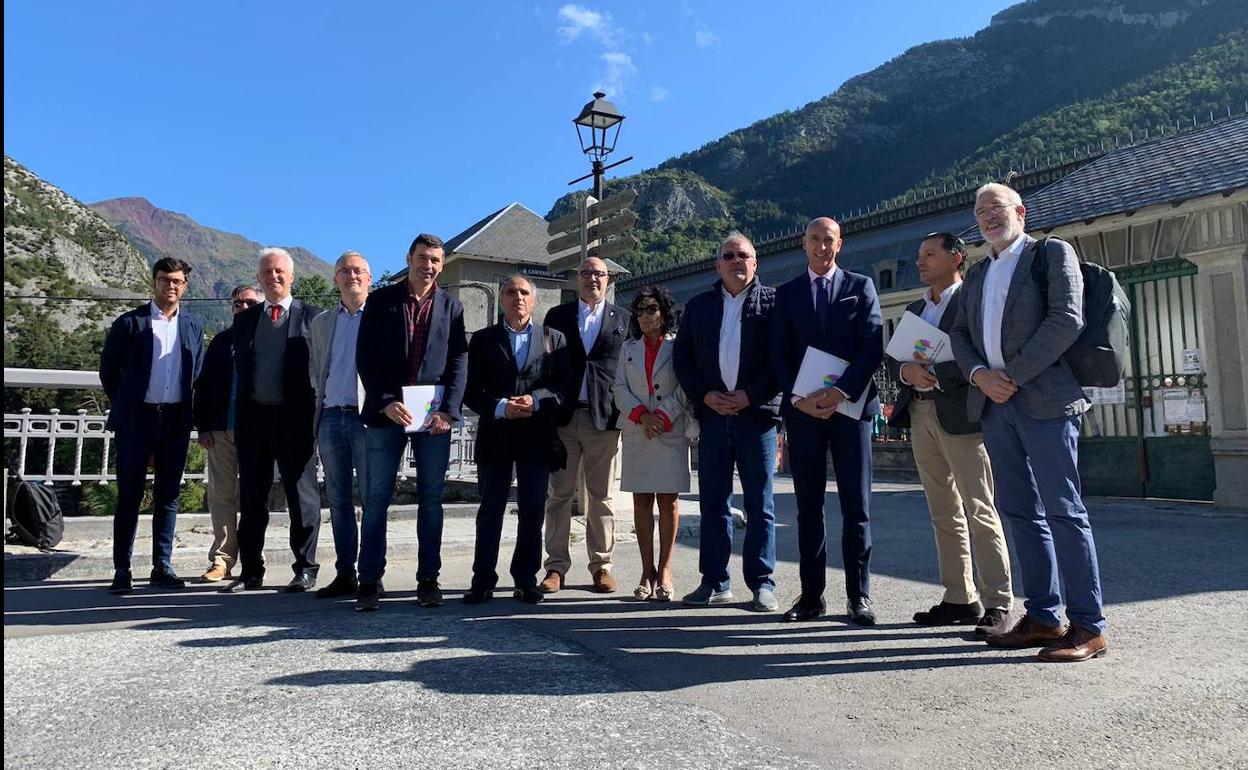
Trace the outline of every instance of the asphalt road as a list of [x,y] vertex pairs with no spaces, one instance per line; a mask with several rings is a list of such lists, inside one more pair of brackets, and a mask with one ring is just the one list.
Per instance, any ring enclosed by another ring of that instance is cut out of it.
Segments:
[[[55,581],[5,587],[4,759],[6,767],[511,767],[903,767],[1034,766],[1243,768],[1248,764],[1248,520],[1197,506],[1091,501],[1110,623],[1110,656],[1078,665],[1040,664],[1030,652],[993,651],[957,629],[920,630],[908,616],[938,600],[934,548],[921,494],[904,485],[881,485],[874,497],[873,593],[881,625],[869,630],[847,625],[837,616],[795,627],[733,603],[705,610],[627,600],[640,569],[632,541],[617,550],[618,596],[589,594],[582,546],[574,546],[573,586],[534,608],[514,602],[502,590],[493,602],[469,608],[455,599],[469,579],[471,551],[462,541],[444,549],[447,606],[431,610],[413,604],[414,564],[392,563],[382,612],[360,616],[348,604],[270,592],[223,596],[202,585],[180,592],[111,597],[95,581]],[[792,488],[777,483],[779,534],[778,594],[784,603],[798,594]],[[677,590],[696,585],[696,538],[678,543]],[[829,569],[829,609],[836,613],[843,573]],[[287,578],[271,568],[275,586]]]

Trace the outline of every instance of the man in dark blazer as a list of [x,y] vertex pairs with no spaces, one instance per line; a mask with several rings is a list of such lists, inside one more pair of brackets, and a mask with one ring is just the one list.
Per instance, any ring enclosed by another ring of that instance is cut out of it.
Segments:
[[730,233],[721,244],[715,268],[720,277],[710,290],[692,298],[686,308],[674,344],[673,361],[677,378],[699,421],[698,472],[701,521],[699,551],[700,585],[682,598],[686,605],[699,606],[728,602],[733,598],[729,568],[734,527],[730,511],[734,468],[741,478],[746,526],[742,555],[742,574],[753,595],[751,606],[755,611],[773,611],[779,608],[774,594],[775,522],[772,490],[779,419],[779,389],[770,369],[769,350],[776,292],[756,279],[757,259],[754,245],[744,234]]
[[186,584],[175,573],[171,563],[180,485],[188,452],[192,419],[192,386],[204,359],[202,322],[179,305],[192,267],[180,259],[164,258],[153,264],[153,301],[120,316],[110,328],[102,350],[99,375],[111,406],[105,428],[114,432],[118,495],[114,519],[114,578],[108,590],[120,595],[132,591],[131,558],[149,461],[154,464],[153,513],[153,565],[149,585],[161,588],[182,588]]
[[[787,621],[806,621],[825,614],[826,536],[824,510],[827,482],[827,456],[831,450],[842,514],[842,547],[850,621],[860,625],[875,625],[868,582],[871,545],[869,506],[872,477],[871,420],[881,411],[873,379],[883,357],[882,318],[878,297],[870,278],[838,268],[835,261],[843,243],[837,221],[823,216],[808,224],[803,242],[808,261],[807,271],[777,289],[775,320],[772,331],[772,368],[783,391],[782,405],[797,506],[802,593],[795,605],[782,618]],[[848,366],[833,386],[821,388],[803,397],[791,392],[808,346],[848,361]],[[836,410],[842,401],[864,402],[861,419],[854,419]]]
[[[199,444],[206,450],[207,490],[207,504],[212,521],[213,539],[208,555],[209,567],[200,577],[200,582],[219,582],[229,576],[238,559],[237,527],[238,523],[238,457],[235,439],[235,425],[237,413],[237,380],[234,363],[234,333],[232,325],[215,335],[208,346],[201,373],[195,384],[194,419]],[[237,286],[231,293],[231,312],[235,315],[262,302],[260,294],[254,287]]]
[[[1082,276],[1077,255],[1068,243],[1047,239],[1045,255],[1037,256],[1039,244],[1025,233],[1025,208],[1017,191],[993,182],[977,191],[974,213],[990,255],[969,269],[962,291],[965,299],[950,337],[957,362],[974,387],[967,396],[970,419],[982,419],[985,445],[993,467],[997,508],[1010,523],[1025,595],[1026,614],[1008,632],[987,636],[988,645],[1007,648],[1040,647],[1039,659],[1054,662],[1075,662],[1105,655],[1107,647],[1097,553],[1087,512],[1082,499],[1076,454],[1082,415],[1091,405],[1062,354],[1077,340],[1084,326]],[[1044,258],[1043,286],[1033,272],[1036,259]],[[1063,604],[1071,624],[1065,627],[1060,614]]]
[[[368,427],[365,436],[368,481],[363,494],[357,611],[376,610],[384,590],[381,583],[385,568],[387,511],[394,494],[397,473],[405,446],[410,443],[417,470],[418,516],[417,602],[425,607],[441,606],[443,599],[438,581],[443,520],[443,494],[451,447],[451,428],[462,421],[461,406],[467,374],[467,342],[462,303],[436,284],[444,265],[444,243],[435,235],[419,234],[408,249],[406,281],[381,288],[371,294],[358,336],[356,365],[366,393],[360,417]],[[409,434],[405,431],[415,418],[402,402],[404,385],[441,385],[441,403],[435,405],[426,430]]]
[[610,500],[614,465],[620,443],[619,413],[614,400],[614,382],[623,343],[628,337],[630,318],[628,311],[605,300],[610,278],[605,261],[590,257],[578,267],[579,299],[552,308],[545,316],[545,327],[560,331],[568,343],[574,385],[578,392],[560,408],[557,417],[560,438],[566,448],[569,461],[564,469],[552,473],[545,517],[546,575],[539,588],[549,594],[562,588],[572,561],[569,548],[572,500],[576,494],[578,473],[583,479],[586,495],[586,542],[589,570],[595,592],[610,593],[618,587],[611,573],[614,545],[614,518]]
[[310,381],[308,334],[312,319],[324,311],[293,298],[290,293],[294,278],[293,260],[283,248],[268,248],[261,250],[257,277],[266,301],[235,316],[233,324],[238,387],[236,429],[240,468],[241,510],[238,534],[241,565],[239,577],[221,590],[226,593],[262,589],[265,570],[263,547],[269,518],[268,499],[275,461],[287,498],[294,577],[285,589],[292,593],[308,591],[315,586],[318,569],[315,557],[320,520],[320,498],[317,484],[313,429],[315,395]]
[[[929,626],[974,624],[977,637],[1003,632],[1013,600],[1007,545],[993,500],[993,478],[979,422],[970,420],[966,411],[969,385],[955,361],[936,363],[923,360],[899,361],[889,357],[885,364],[900,388],[889,424],[910,429],[912,450],[925,493],[934,530],[941,583],[945,591],[939,604],[913,615],[916,623]],[[920,279],[930,287],[922,296],[905,309],[946,333],[952,329],[962,300],[962,275],[967,257],[965,243],[952,233],[932,233],[921,242],[916,261]]]
[[498,577],[496,569],[504,514],[514,471],[516,479],[518,516],[517,539],[510,568],[516,600],[536,604],[544,598],[535,578],[541,563],[542,543],[541,531],[550,472],[564,467],[568,459],[555,425],[560,407],[574,397],[576,385],[564,334],[531,321],[536,291],[530,279],[516,275],[504,283],[501,294],[505,321],[475,333],[469,345],[468,374],[464,403],[480,416],[475,443],[475,457],[481,501],[476,520],[476,538],[471,589],[463,596],[466,603],[475,604],[491,599]]

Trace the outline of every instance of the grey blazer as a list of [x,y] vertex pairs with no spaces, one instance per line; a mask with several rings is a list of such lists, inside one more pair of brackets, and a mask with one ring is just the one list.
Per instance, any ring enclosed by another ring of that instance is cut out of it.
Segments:
[[[1090,404],[1062,355],[1077,339],[1084,325],[1082,303],[1083,284],[1078,257],[1070,245],[1057,239],[1048,239],[1047,303],[1032,274],[1037,241],[1026,235],[1026,242],[1009,285],[1001,326],[1001,345],[1007,373],[1020,388],[1016,396],[1027,415],[1035,419],[1052,419],[1084,413]],[[956,361],[968,379],[975,367],[988,367],[983,340],[983,290],[989,259],[983,259],[970,268],[961,291],[963,302],[950,335]],[[980,420],[986,396],[977,388],[971,387],[968,394],[968,418]]]
[[[938,422],[943,430],[952,435],[963,435],[981,432],[980,422],[968,418],[968,392],[971,388],[955,360],[936,364],[931,370],[938,380],[939,389],[935,391],[934,401]],[[900,368],[905,363],[886,356],[885,363],[891,377],[899,384],[898,395],[889,423],[893,426],[905,428],[910,426],[909,405],[914,391],[911,386],[901,381]],[[965,292],[965,285],[948,300],[949,304],[941,317],[938,328],[949,334],[957,318]],[[907,306],[907,310],[921,316],[925,306],[925,299],[921,298]]]
[[[319,422],[324,404],[325,388],[330,369],[330,360],[338,312],[338,307],[314,317],[309,326],[309,375],[315,394],[315,410],[313,420],[313,436],[317,435],[319,428]],[[357,407],[364,404],[364,389],[357,373]]]

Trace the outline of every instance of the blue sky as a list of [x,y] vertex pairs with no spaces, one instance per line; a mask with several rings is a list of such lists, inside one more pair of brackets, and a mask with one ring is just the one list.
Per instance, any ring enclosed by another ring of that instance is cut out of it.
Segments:
[[488,213],[516,200],[543,215],[572,179],[589,172],[570,121],[599,86],[626,116],[615,158],[636,157],[613,173],[635,173],[777,112],[800,107],[921,42],[972,35],[1009,3],[1001,0],[894,0],[888,3],[810,2],[361,2],[61,2],[10,0],[4,4],[4,152],[45,179],[87,202],[135,194],[205,224],[265,242],[304,246],[329,260],[350,247],[368,255],[376,272],[398,268],[412,235],[426,230],[449,237]]

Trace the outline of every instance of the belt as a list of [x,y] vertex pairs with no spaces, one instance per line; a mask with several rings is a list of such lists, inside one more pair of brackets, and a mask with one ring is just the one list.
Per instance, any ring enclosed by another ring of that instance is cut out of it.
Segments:
[[580,409],[590,409],[590,404],[586,401],[578,401],[576,407]]
[[341,406],[324,406],[322,410],[329,410],[340,411],[354,414],[358,414],[358,410],[357,406],[343,405]]
[[172,410],[176,408],[182,408],[182,402],[168,403],[155,403],[143,402],[143,410],[159,413]]
[[912,391],[912,400],[927,401],[934,401],[936,398],[936,391]]

